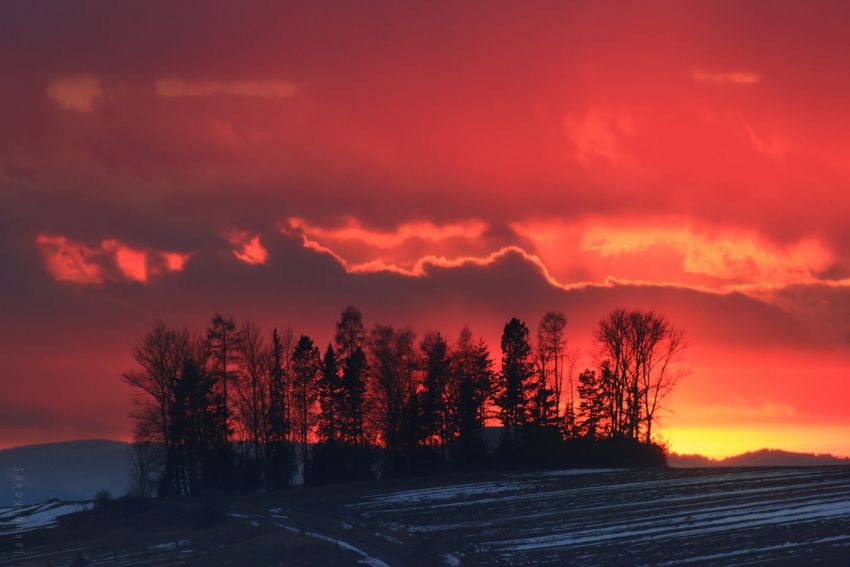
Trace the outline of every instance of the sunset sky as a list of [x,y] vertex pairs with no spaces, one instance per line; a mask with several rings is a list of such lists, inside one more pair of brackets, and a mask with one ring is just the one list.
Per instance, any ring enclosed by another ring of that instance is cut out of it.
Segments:
[[455,337],[464,323],[496,347],[504,321],[518,315],[533,328],[548,309],[566,313],[569,341],[584,352],[582,366],[592,365],[592,326],[606,311],[619,306],[660,310],[687,333],[689,375],[671,398],[661,433],[675,451],[720,456],[766,447],[850,455],[850,41],[847,2],[311,2],[291,3],[57,2],[20,0],[0,3],[0,382],[0,447],[63,439],[130,437],[129,394],[119,375],[132,366],[130,347],[155,319],[202,329],[215,311],[270,326],[287,324],[325,345],[343,306],[358,305],[367,324],[390,322]]

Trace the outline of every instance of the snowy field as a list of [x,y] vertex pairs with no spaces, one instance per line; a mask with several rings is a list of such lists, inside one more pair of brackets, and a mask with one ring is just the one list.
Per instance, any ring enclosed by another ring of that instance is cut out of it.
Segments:
[[844,467],[791,469],[746,469],[643,471],[567,471],[525,475],[489,482],[401,491],[365,497],[344,507],[345,521],[350,524],[364,521],[400,540],[406,535],[427,537],[440,551],[445,563],[488,565],[562,564],[599,565],[760,564],[780,560],[822,559],[835,564],[850,564],[850,470]]
[[[224,521],[209,530],[186,529],[179,533],[138,529],[133,519],[115,536],[104,530],[100,543],[87,540],[91,531],[72,515],[55,523],[55,514],[73,511],[67,503],[31,509],[25,529],[29,531],[30,563],[0,557],[0,565],[43,565],[49,557],[54,565],[63,565],[60,551],[85,549],[93,565],[303,565],[326,564],[382,567],[484,565],[721,565],[810,564],[847,565],[850,554],[850,467],[802,468],[625,470],[573,470],[411,479],[296,489],[277,493],[232,498]],[[0,511],[0,530],[9,529],[10,511]],[[171,514],[153,508],[154,517]],[[53,534],[36,541],[36,533]]]

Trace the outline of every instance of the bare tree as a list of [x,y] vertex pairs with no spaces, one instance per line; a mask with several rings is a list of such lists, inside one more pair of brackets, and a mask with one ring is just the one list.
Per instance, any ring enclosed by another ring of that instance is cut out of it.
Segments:
[[162,473],[162,467],[164,462],[162,445],[147,441],[137,441],[127,445],[127,455],[129,463],[128,471],[130,478],[130,495],[139,498],[146,498],[152,494],[154,485]]
[[297,421],[297,416],[295,410],[294,397],[293,356],[296,341],[293,329],[287,325],[282,330],[279,334],[279,344],[280,377],[283,388],[283,408],[288,426],[285,431],[288,441],[295,442],[295,433],[293,426]]
[[146,424],[140,424],[144,435],[149,440],[168,443],[169,410],[174,388],[186,361],[191,357],[192,351],[191,339],[187,329],[176,330],[167,328],[163,322],[156,321],[150,330],[138,342],[133,349],[133,356],[139,368],[127,372],[122,375],[123,381],[134,389],[134,403],[138,407],[133,416],[146,420]]
[[681,355],[686,346],[683,331],[672,327],[668,325],[663,336],[651,353],[644,371],[641,376],[642,386],[644,392],[645,438],[646,443],[650,443],[652,438],[652,428],[659,411],[664,409],[663,402],[667,397],[680,379],[688,373],[688,369],[683,368],[678,365],[681,360]]
[[165,473],[167,482],[177,482],[176,476],[180,458],[177,439],[172,439],[172,424],[175,395],[184,367],[197,353],[198,345],[186,329],[169,329],[162,321],[155,321],[151,328],[133,347],[133,355],[138,367],[123,374],[122,379],[132,390],[134,408],[131,415],[135,422],[134,441],[161,445],[165,451]]
[[563,420],[563,426],[567,436],[571,435],[575,430],[576,424],[575,420],[576,412],[576,387],[575,378],[581,354],[579,348],[567,348],[564,352],[564,372],[566,376],[566,391],[567,393],[564,405]]
[[[543,376],[549,383],[554,395],[555,419],[560,418],[563,392],[563,361],[566,342],[564,331],[566,324],[566,316],[560,312],[547,312],[543,317],[538,326],[538,339],[539,357]],[[550,363],[552,367],[551,375],[548,369]]]
[[611,435],[622,435],[635,439],[642,436],[647,443],[651,442],[652,425],[659,409],[682,373],[676,364],[685,345],[682,332],[674,327],[663,315],[650,311],[616,309],[600,320],[596,333],[599,359],[607,363],[610,369],[603,381],[607,399],[607,414]]
[[422,440],[421,413],[419,407],[420,370],[421,363],[418,351],[415,347],[415,334],[411,329],[405,328],[398,330],[388,325],[375,325],[370,334],[370,362],[369,403],[372,438],[386,446],[388,457],[388,472],[393,473],[401,461],[403,452],[415,446]]
[[268,409],[270,403],[269,396],[269,374],[271,358],[261,328],[254,323],[249,321],[242,326],[239,332],[240,339],[237,350],[237,357],[239,373],[242,377],[237,390],[239,417],[247,436],[254,458],[265,462],[269,438]]

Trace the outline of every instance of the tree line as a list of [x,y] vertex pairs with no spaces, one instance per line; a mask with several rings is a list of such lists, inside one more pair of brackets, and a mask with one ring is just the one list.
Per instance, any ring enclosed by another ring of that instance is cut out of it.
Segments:
[[579,350],[568,348],[564,313],[549,312],[540,320],[534,341],[526,323],[514,317],[505,324],[501,338],[498,370],[488,344],[465,327],[454,341],[433,330],[419,337],[412,329],[378,324],[367,330],[359,310],[349,305],[341,312],[332,341],[323,350],[306,334],[297,337],[289,327],[265,332],[252,321],[241,324],[216,314],[203,334],[155,322],[132,350],[137,367],[122,376],[134,393],[134,437],[132,466],[136,494],[184,495],[224,489],[281,488],[298,478],[315,483],[465,468],[541,462],[571,463],[570,455],[617,451],[653,455],[653,464],[664,454],[653,441],[653,427],[666,398],[681,375],[680,356],[685,345],[683,335],[663,315],[650,311],[615,309],[600,320],[594,332],[594,366],[576,374]]

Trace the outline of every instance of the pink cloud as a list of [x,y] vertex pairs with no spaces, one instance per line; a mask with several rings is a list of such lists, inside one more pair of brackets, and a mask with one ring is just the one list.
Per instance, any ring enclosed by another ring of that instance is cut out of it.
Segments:
[[252,234],[247,231],[237,230],[234,229],[228,233],[227,238],[230,243],[236,247],[232,252],[235,257],[241,261],[253,265],[263,264],[266,262],[268,255],[267,249],[263,246],[259,235]]
[[104,239],[96,247],[59,235],[42,233],[37,236],[35,241],[41,252],[47,270],[56,280],[80,284],[98,285],[107,282],[132,281],[145,283],[152,277],[159,276],[167,272],[177,272],[182,270],[190,254],[155,250],[138,249],[116,239]]

